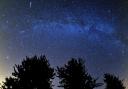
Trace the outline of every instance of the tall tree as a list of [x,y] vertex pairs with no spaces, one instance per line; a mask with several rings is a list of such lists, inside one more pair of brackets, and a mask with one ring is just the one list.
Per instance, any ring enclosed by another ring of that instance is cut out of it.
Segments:
[[[52,89],[52,83],[51,79],[53,79],[54,75],[54,69],[50,67],[50,65],[48,61],[45,56],[41,56],[39,57],[35,56],[31,58],[27,57],[26,58],[26,59],[22,61],[21,65],[15,65],[14,68],[14,72],[12,74],[14,78],[7,78],[3,85],[3,89],[11,89],[15,89],[14,86],[18,86],[18,89]],[[14,84],[15,83],[9,83],[12,82],[17,82]],[[9,84],[13,84],[11,85]],[[11,88],[9,87],[11,86]]]
[[74,59],[72,59],[66,64],[62,67],[57,67],[57,75],[60,79],[60,86],[58,87],[63,87],[65,89],[92,89],[101,85],[101,83],[96,83],[96,80],[98,79],[95,79],[92,77],[87,73],[87,69],[85,69],[85,67],[84,63],[82,59],[77,59],[79,60],[72,58]]
[[124,84],[123,86],[123,81],[119,79],[119,77],[114,76],[116,75],[111,74],[107,74],[109,73],[105,74],[104,75],[104,81],[106,85],[106,89],[125,89]]

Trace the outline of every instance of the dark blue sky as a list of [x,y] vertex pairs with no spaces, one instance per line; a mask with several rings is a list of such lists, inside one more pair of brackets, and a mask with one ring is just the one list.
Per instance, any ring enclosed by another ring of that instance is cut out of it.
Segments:
[[78,57],[85,59],[87,64],[88,70],[91,74],[97,77],[101,77],[103,73],[108,72],[113,73],[120,76],[125,79],[126,84],[128,80],[127,70],[128,66],[128,34],[128,4],[128,0],[0,0],[0,72],[0,77],[1,81],[5,77],[11,74],[12,70],[12,66],[16,63],[20,63],[22,59],[26,56],[32,56],[36,54],[38,55],[45,54],[49,59],[52,66],[56,66],[61,65],[67,62],[71,57],[80,58]]

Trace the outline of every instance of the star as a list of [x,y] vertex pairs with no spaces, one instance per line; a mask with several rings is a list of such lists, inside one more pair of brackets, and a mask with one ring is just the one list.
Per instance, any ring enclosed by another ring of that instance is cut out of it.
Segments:
[[29,7],[32,8],[32,1],[29,2]]

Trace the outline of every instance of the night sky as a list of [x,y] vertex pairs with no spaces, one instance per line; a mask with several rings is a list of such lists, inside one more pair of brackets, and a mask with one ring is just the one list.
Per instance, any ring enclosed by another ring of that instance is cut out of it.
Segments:
[[30,56],[45,54],[50,61],[51,65],[55,67],[66,63],[69,59],[73,57],[78,58],[82,58],[86,61],[88,72],[97,77],[102,78],[102,75],[107,72],[116,74],[120,76],[124,80],[125,84],[128,84],[128,25],[128,0],[0,0],[0,81],[3,81],[5,77],[9,76],[13,70],[13,65],[21,62],[25,56]]

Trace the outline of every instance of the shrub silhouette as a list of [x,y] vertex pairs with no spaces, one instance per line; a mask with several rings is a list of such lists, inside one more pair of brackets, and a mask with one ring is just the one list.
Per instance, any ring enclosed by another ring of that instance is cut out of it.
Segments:
[[66,64],[62,67],[57,67],[57,75],[60,79],[60,86],[58,87],[63,87],[65,89],[92,89],[94,88],[103,85],[100,83],[96,83],[97,81],[98,80],[93,78],[87,73],[87,69],[86,71],[85,66],[83,60],[81,59],[78,60],[73,58],[74,59],[72,59]]
[[104,81],[106,85],[106,88],[104,89],[125,89],[124,85],[123,84],[122,80],[118,80],[120,79],[114,75],[110,74],[106,73],[108,74],[104,74]]
[[50,67],[50,65],[48,61],[45,56],[41,56],[39,57],[35,56],[31,58],[27,57],[25,58],[27,59],[23,60],[21,65],[15,65],[14,68],[14,72],[12,74],[13,76],[9,78],[6,78],[6,80],[3,85],[2,88],[5,89],[17,89],[15,88],[20,89],[52,89],[52,83],[51,79],[53,79],[54,75],[54,69]]

